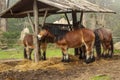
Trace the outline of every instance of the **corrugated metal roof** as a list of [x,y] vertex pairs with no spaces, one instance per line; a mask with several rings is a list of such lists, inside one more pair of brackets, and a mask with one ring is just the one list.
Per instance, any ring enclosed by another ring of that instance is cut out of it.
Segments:
[[[45,11],[44,10],[44,9],[48,9],[49,14],[47,15],[52,14],[59,13],[68,12],[72,12],[70,11],[74,10],[78,12],[82,11],[85,12],[95,12],[110,13],[115,13],[115,12],[106,8],[103,8],[97,5],[92,3],[85,0],[38,0],[39,15],[42,16],[43,16]],[[6,10],[1,13],[0,16],[6,18],[19,18],[27,16],[26,12],[27,14],[28,12],[32,14],[30,15],[33,15],[33,1],[35,0],[19,0],[18,2]]]

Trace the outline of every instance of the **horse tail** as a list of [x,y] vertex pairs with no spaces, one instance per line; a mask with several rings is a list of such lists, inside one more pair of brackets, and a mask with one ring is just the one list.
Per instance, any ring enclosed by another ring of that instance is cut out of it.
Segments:
[[114,52],[113,40],[112,38],[110,43],[111,45],[111,58],[113,56]]
[[101,43],[99,35],[97,30],[94,31],[95,37],[95,45],[94,43],[97,55],[98,59],[100,57],[101,53]]

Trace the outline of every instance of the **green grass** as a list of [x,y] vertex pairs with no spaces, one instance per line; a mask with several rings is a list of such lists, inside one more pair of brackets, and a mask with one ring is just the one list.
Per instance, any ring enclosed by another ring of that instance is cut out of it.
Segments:
[[115,55],[116,54],[120,53],[120,50],[114,50]]
[[[23,47],[15,47],[14,49],[4,50],[0,50],[0,59],[15,59],[13,58],[17,59],[15,58],[20,59],[23,58],[21,59],[25,58],[23,56]],[[56,46],[49,45],[47,49],[47,53],[46,51],[47,55],[46,53],[48,59],[49,56],[50,57],[61,57],[62,55],[61,49],[54,47]],[[74,54],[74,49],[69,49],[68,52],[70,54]],[[115,55],[116,54],[119,54],[120,52],[120,50],[114,50]],[[32,53],[32,58],[34,54],[35,53]]]
[[0,59],[14,59],[19,58],[17,59],[23,58],[23,53],[22,49],[18,50],[14,49],[15,50],[12,49],[10,50],[0,50]]
[[95,76],[90,79],[91,80],[111,80],[110,76],[104,75],[97,75],[99,76]]
[[[0,50],[0,59],[19,59],[24,58],[23,53],[23,48],[21,47],[17,47],[16,49],[2,50]],[[47,55],[46,53],[47,58],[50,57],[61,57],[62,55],[61,49],[57,48],[47,48],[47,53],[46,51]],[[74,49],[73,51],[73,49],[69,49],[68,52],[68,53],[73,54]],[[32,53],[32,57],[33,59],[34,52]]]

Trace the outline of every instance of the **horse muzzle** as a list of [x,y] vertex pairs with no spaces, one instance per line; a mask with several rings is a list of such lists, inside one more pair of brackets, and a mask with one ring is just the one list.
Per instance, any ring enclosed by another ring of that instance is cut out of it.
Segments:
[[38,39],[41,40],[42,36],[41,35],[37,35]]

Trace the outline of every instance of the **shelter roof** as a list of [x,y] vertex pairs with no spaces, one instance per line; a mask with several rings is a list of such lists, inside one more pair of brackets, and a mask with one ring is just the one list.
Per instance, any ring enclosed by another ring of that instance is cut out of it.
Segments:
[[[88,0],[39,0],[37,1],[39,12],[39,16],[43,16],[45,12],[45,10],[48,10],[48,15],[52,14],[61,13],[65,13],[65,12],[67,13],[72,11],[73,10],[77,11],[78,12],[82,12],[80,11],[87,12],[94,12],[109,13],[115,13],[115,12],[109,9],[105,8],[103,8],[97,5],[87,1]],[[13,5],[6,10],[3,11],[0,15],[0,17],[7,18],[22,18],[27,16],[27,13],[31,13],[29,14],[33,15],[33,1],[35,0],[20,0],[18,1]]]

